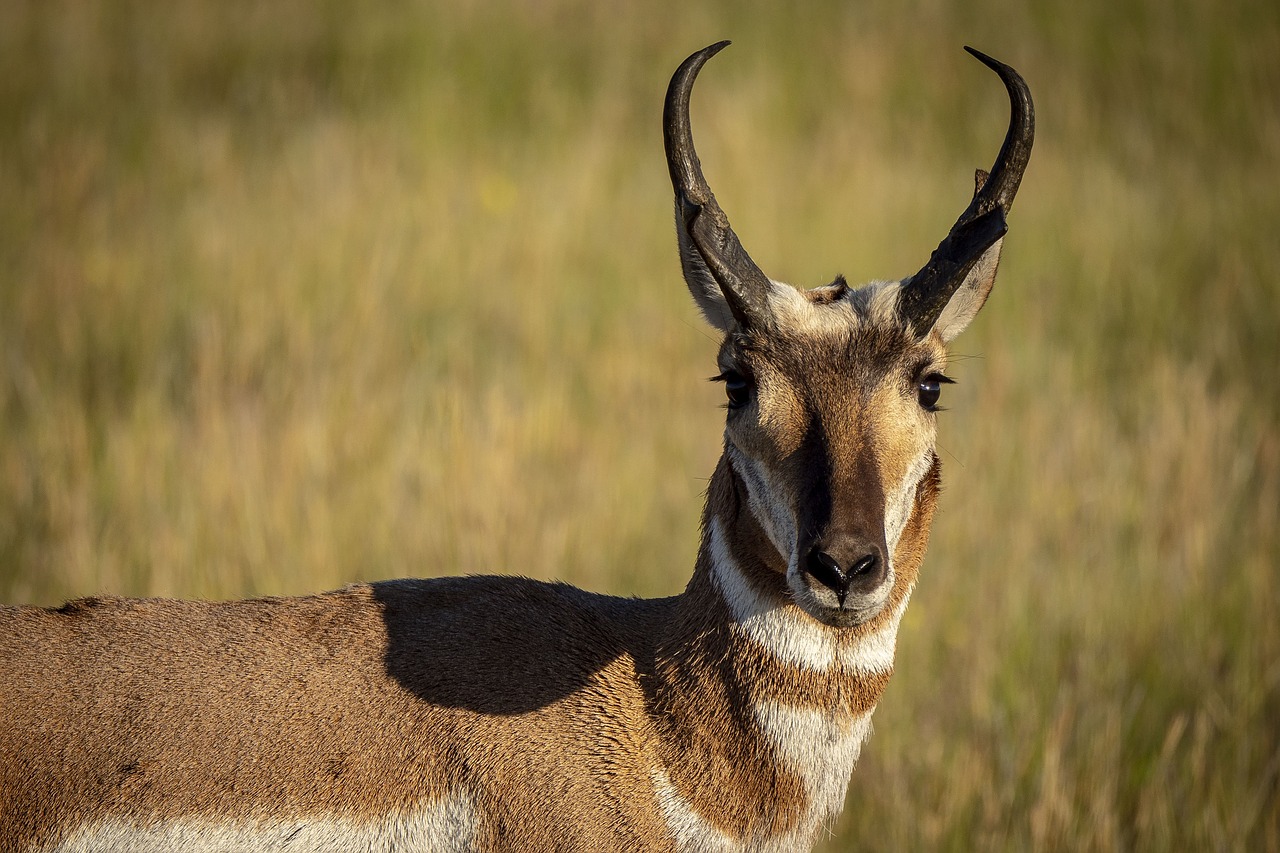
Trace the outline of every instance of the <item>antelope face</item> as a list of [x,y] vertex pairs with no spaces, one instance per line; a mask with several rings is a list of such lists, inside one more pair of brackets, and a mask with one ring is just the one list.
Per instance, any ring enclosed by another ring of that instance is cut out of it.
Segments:
[[664,119],[667,159],[675,190],[677,234],[685,279],[707,320],[726,334],[719,353],[720,378],[727,392],[726,454],[748,495],[748,506],[778,553],[791,597],[806,613],[829,625],[846,627],[868,622],[883,610],[896,581],[894,554],[916,504],[917,488],[935,466],[936,408],[945,378],[945,345],[966,327],[983,304],[993,284],[1008,212],[1029,156],[1035,122],[1026,85],[1010,67],[970,50],[1000,75],[1011,97],[1012,115],[1005,143],[989,175],[980,171],[974,198],[922,270],[900,282],[876,282],[854,291],[842,280],[805,292],[767,278],[746,253],[706,182],[692,142],[688,110],[692,84],[705,61],[728,44],[723,41],[690,56],[675,74],[668,91]]
[[945,352],[936,335],[917,342],[895,315],[898,286],[890,282],[853,291],[840,284],[806,293],[775,283],[770,301],[774,323],[768,330],[740,329],[727,335],[719,353],[720,376],[727,392],[726,445],[732,467],[746,486],[751,510],[778,551],[792,597],[807,612],[829,625],[848,626],[875,618],[888,599],[895,579],[893,554],[914,504],[916,487],[933,465],[937,395],[944,377]]

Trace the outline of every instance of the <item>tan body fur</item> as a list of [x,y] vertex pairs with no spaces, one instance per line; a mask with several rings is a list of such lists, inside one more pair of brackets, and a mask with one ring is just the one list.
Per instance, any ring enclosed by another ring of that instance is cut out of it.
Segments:
[[[843,807],[847,785],[893,667],[897,630],[923,560],[939,488],[935,410],[949,341],[973,319],[993,284],[1011,191],[1005,149],[968,210],[925,270],[902,282],[875,282],[855,291],[842,280],[806,292],[766,279],[741,249],[701,175],[687,126],[688,93],[699,68],[723,43],[691,55],[672,80],[665,119],[684,275],[705,317],[725,335],[717,358],[728,396],[723,455],[710,483],[694,574],[682,595],[656,600],[623,599],[516,577],[478,577],[388,581],[314,596],[219,603],[93,597],[56,608],[0,607],[0,851],[595,851],[792,851],[809,849]],[[985,58],[1017,96],[1017,73]]]
[[[652,773],[660,767],[700,814],[716,815],[726,836],[785,837],[805,808],[803,786],[750,725],[728,725],[735,703],[779,699],[852,719],[873,709],[889,675],[816,674],[781,664],[738,637],[712,584],[705,554],[686,593],[669,599],[641,600],[597,596],[563,585],[490,577],[388,582],[307,597],[222,603],[88,598],[57,609],[4,608],[0,619],[0,850],[59,849],[58,843],[105,839],[112,824],[175,843],[171,826],[232,827],[280,844],[265,849],[305,849],[297,830],[336,823],[394,834],[397,819],[408,825],[442,801],[466,801],[463,819],[447,828],[473,827],[469,849],[539,850],[676,849],[657,802]],[[922,556],[934,490],[926,490],[904,547],[914,563]],[[732,545],[744,565],[752,563],[752,536]],[[732,489],[723,465],[714,487]],[[753,572],[762,585],[772,580],[762,567]],[[116,849],[140,849],[138,835]]]

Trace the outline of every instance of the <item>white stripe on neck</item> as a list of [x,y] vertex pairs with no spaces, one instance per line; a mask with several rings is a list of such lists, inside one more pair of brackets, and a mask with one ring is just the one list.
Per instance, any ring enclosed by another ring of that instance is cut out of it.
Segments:
[[757,721],[785,767],[799,775],[805,785],[807,802],[800,824],[793,833],[798,847],[811,845],[818,829],[832,820],[841,812],[849,782],[863,745],[871,733],[871,711],[852,718],[832,709],[800,708],[773,701],[759,703],[754,710]]

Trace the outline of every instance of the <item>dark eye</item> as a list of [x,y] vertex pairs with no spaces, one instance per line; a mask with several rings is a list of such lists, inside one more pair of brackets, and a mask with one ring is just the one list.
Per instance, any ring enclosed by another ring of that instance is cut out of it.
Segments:
[[917,390],[919,404],[927,411],[938,411],[937,405],[940,397],[942,384],[953,384],[953,380],[940,373],[930,373],[919,380]]
[[728,400],[728,408],[737,409],[749,404],[751,397],[751,383],[744,375],[736,371],[729,370],[715,377],[715,381],[724,381]]

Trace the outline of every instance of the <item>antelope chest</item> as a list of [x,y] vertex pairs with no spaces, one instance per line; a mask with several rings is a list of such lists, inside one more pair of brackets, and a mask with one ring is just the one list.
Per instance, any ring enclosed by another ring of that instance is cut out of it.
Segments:
[[803,795],[788,806],[767,799],[759,804],[762,810],[781,809],[775,820],[757,822],[756,829],[738,833],[717,823],[717,816],[701,814],[689,798],[682,795],[663,769],[653,771],[654,790],[677,849],[686,853],[785,853],[810,847],[820,830],[840,814],[851,774],[862,747],[871,730],[871,711],[852,717],[839,711],[794,706],[774,701],[764,701],[754,705],[753,714],[761,736],[775,758],[779,772],[799,780]]
[[767,741],[775,752],[779,763],[802,781],[806,795],[806,806],[796,831],[808,838],[821,825],[834,818],[841,810],[849,781],[863,744],[871,733],[871,711],[851,718],[834,710],[790,706],[774,701],[765,701],[754,708],[756,719]]

